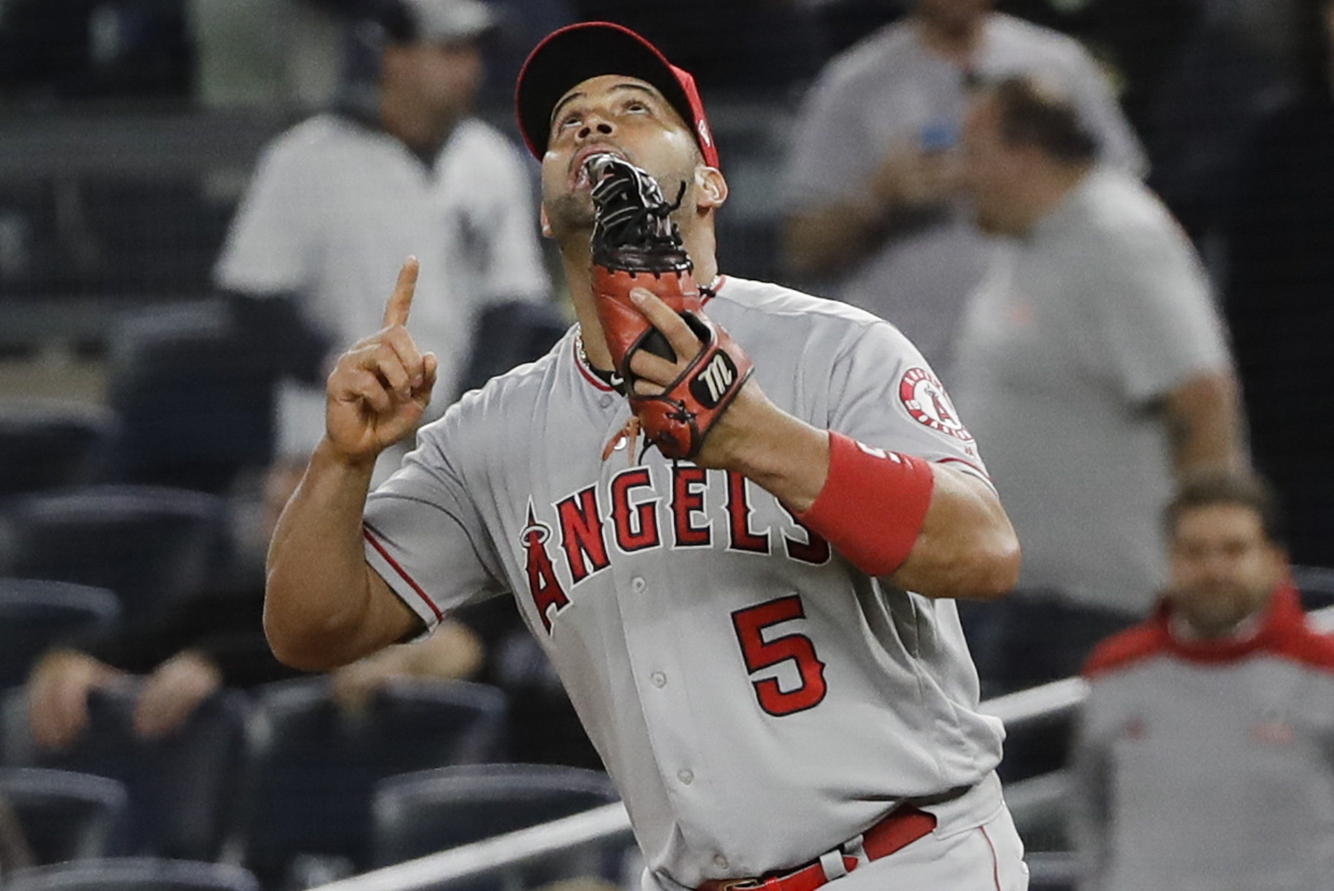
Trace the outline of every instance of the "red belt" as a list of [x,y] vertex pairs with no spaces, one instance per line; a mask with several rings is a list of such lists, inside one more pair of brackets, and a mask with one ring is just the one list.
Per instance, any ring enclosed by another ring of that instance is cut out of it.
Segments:
[[862,862],[874,861],[894,853],[931,832],[938,823],[935,816],[910,805],[905,805],[898,808],[864,833],[806,865],[786,873],[755,878],[710,880],[699,885],[696,891],[811,891],[854,870]]

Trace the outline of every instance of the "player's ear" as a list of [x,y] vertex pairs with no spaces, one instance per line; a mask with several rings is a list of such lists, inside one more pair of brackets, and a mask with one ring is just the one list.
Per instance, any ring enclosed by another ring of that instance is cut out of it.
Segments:
[[695,169],[697,204],[700,210],[715,209],[721,207],[728,197],[729,191],[727,183],[721,172],[716,168],[698,164]]
[[550,220],[546,210],[545,204],[541,204],[539,212],[540,216],[540,230],[542,235],[547,238],[554,238],[553,231],[551,227]]

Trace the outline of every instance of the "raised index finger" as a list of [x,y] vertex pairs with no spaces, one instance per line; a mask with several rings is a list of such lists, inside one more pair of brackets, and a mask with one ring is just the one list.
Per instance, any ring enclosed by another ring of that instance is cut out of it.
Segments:
[[410,256],[405,261],[399,273],[395,287],[386,305],[383,321],[383,327],[390,327],[396,325],[406,325],[418,275],[419,264],[415,256]]

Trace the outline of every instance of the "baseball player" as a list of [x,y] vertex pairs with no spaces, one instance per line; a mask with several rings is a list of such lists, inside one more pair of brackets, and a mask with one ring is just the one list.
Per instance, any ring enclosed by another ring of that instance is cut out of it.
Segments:
[[978,687],[951,597],[996,598],[1013,585],[1019,547],[971,440],[931,369],[895,327],[855,308],[719,273],[714,255],[714,218],[728,190],[694,81],[635,33],[608,23],[582,23],[552,33],[529,56],[516,90],[521,133],[542,164],[542,225],[559,246],[579,322],[549,354],[468,394],[422,432],[403,468],[367,498],[374,455],[411,429],[428,401],[438,362],[408,334],[416,262],[409,259],[386,306],[383,328],[346,351],[328,380],[328,428],[278,526],[270,552],[266,624],[275,653],[294,665],[323,670],[427,631],[458,606],[509,591],[559,673],[627,807],[646,863],[644,889],[808,891],[834,881],[842,891],[886,887],[1010,891],[1028,886],[1021,849],[993,770],[1001,756],[1002,726],[977,711]]

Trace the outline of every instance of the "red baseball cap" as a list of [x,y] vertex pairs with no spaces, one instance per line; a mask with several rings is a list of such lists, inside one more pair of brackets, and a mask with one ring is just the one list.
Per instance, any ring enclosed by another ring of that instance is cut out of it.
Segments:
[[608,22],[583,22],[564,27],[549,34],[530,53],[519,74],[515,94],[516,111],[521,135],[533,155],[540,159],[545,152],[551,125],[551,113],[562,96],[579,83],[596,76],[614,74],[637,78],[655,86],[692,130],[707,165],[718,168],[718,155],[694,79],[688,72],[670,63],[660,51],[642,36],[623,26]]

